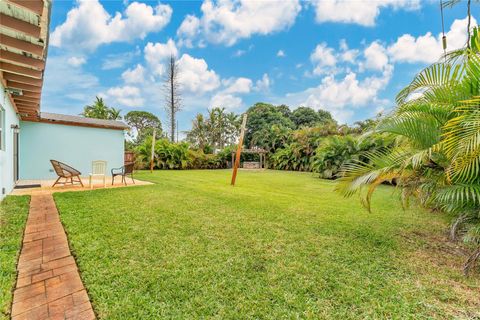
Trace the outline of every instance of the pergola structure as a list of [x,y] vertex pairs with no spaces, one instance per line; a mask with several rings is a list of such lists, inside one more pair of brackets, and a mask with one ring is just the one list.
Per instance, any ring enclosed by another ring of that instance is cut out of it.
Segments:
[[[242,149],[242,155],[243,153],[250,154],[258,154],[260,158],[259,163],[259,168],[261,169],[266,168],[266,158],[265,156],[267,152],[265,149],[259,148],[253,148],[249,149]],[[232,151],[231,156],[232,154],[232,164],[234,164],[236,151]]]
[[41,94],[48,44],[48,31],[50,18],[51,0],[1,0],[0,5],[0,79],[6,89],[7,95],[16,111],[23,120],[37,121],[39,116]]

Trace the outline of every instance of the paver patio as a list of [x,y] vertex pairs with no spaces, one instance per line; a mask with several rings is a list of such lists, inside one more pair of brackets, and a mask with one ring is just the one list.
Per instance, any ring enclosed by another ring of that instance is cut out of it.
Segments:
[[12,309],[12,320],[27,319],[96,319],[86,291],[79,274],[76,263],[70,251],[66,234],[60,220],[58,212],[51,194],[43,194],[41,195],[32,195],[29,214],[24,234],[23,245],[17,266],[18,272],[17,284],[14,293]]
[[[83,187],[78,184],[73,185],[59,185],[52,187],[55,179],[45,180],[21,180],[17,182],[17,186],[36,185],[34,184],[40,185],[40,187],[28,188],[14,189],[11,193],[11,195],[34,195],[49,194],[59,192],[86,191],[90,190],[88,178],[82,177],[81,178],[84,185]],[[136,186],[149,185],[153,184],[151,182],[135,179],[133,183],[128,177],[127,184],[122,183],[121,178],[117,177],[113,184],[111,184],[111,177],[107,176],[107,183],[105,187],[103,185],[103,180],[97,178],[93,180],[93,189],[118,188]]]

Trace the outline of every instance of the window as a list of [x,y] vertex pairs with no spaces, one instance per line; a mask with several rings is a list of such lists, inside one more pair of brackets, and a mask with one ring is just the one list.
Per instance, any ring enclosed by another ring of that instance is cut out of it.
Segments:
[[5,150],[5,111],[0,105],[0,150]]

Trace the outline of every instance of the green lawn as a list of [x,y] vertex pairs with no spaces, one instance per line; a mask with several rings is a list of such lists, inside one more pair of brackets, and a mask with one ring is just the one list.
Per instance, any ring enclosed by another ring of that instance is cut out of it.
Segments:
[[19,197],[7,196],[0,204],[0,319],[7,319],[9,316],[13,288],[16,280],[16,267],[18,255],[21,248],[23,233],[29,208],[30,197],[26,196]]
[[127,188],[55,194],[55,198],[83,278],[99,317],[103,319],[151,319],[158,318],[191,319],[211,318],[218,319],[301,319],[464,318],[480,316],[480,275],[465,279],[461,274],[462,257],[456,254],[456,247],[445,240],[446,218],[414,208],[403,212],[392,187],[381,187],[374,197],[372,213],[365,212],[356,198],[346,199],[333,192],[334,182],[321,180],[308,173],[269,171],[262,172],[240,171],[235,188],[229,186],[230,170],[212,171],[170,171],[142,172],[136,177],[154,181],[155,185]]

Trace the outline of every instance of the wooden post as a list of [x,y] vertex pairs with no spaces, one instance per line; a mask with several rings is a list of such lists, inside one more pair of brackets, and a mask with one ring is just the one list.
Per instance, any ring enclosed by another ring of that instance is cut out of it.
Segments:
[[245,131],[247,118],[247,114],[245,113],[243,117],[242,125],[240,134],[239,141],[236,153],[235,163],[233,165],[233,170],[231,182],[231,185],[234,186],[236,181],[237,171],[240,164],[240,160],[242,148],[243,146],[243,142]]
[[155,127],[153,132],[152,139],[151,155],[150,164],[150,169],[151,173],[153,172],[154,160],[155,141],[156,129]]

